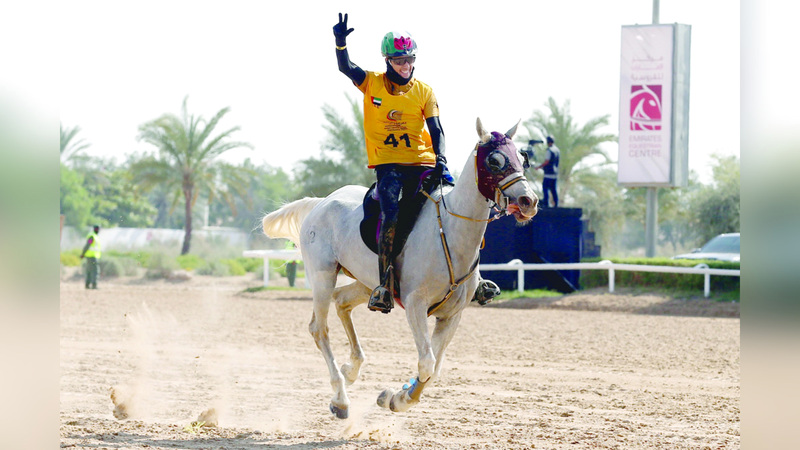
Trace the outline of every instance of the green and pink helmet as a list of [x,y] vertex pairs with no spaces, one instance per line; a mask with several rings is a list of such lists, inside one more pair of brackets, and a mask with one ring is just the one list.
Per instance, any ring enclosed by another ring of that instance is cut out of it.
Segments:
[[415,56],[417,49],[417,45],[415,41],[408,32],[400,32],[394,31],[386,34],[382,40],[381,49],[382,55],[389,58],[405,56]]

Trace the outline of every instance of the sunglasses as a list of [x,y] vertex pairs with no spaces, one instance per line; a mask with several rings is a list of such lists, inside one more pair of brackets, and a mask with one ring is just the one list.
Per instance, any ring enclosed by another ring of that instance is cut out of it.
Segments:
[[406,63],[413,64],[415,61],[416,57],[414,56],[407,56],[405,57],[389,58],[389,59],[393,65],[394,64],[400,66],[404,65]]

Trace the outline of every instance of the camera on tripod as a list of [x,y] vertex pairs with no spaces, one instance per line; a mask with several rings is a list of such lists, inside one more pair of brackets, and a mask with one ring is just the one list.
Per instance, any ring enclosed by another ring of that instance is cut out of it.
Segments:
[[520,153],[523,157],[523,167],[526,169],[530,168],[533,162],[536,162],[534,151],[534,145],[539,144],[543,144],[545,141],[532,139],[528,141],[528,145],[519,150]]

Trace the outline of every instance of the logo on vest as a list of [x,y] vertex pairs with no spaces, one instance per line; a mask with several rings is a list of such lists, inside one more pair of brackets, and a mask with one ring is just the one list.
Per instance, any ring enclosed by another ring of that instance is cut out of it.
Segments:
[[388,120],[393,121],[401,121],[402,119],[402,115],[403,115],[402,111],[392,110],[386,116]]
[[373,105],[376,107],[380,107],[382,103],[382,99],[377,97],[371,96],[371,100]]

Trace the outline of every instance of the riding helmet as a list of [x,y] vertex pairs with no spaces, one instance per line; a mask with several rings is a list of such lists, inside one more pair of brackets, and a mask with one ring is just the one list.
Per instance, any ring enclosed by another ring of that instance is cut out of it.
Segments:
[[402,32],[394,31],[386,34],[383,38],[381,46],[382,56],[391,58],[405,56],[415,56],[417,49],[417,45],[415,41],[408,32]]

